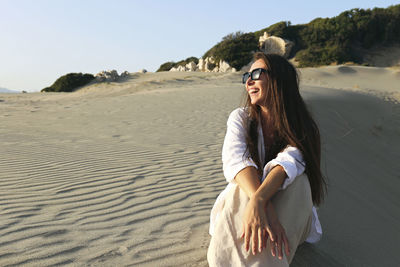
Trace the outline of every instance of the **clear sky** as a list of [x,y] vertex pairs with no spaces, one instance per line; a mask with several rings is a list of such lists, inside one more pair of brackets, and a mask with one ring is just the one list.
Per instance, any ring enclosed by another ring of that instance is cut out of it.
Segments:
[[236,31],[251,32],[259,30],[280,21],[291,21],[293,25],[306,23],[318,17],[332,17],[352,8],[388,7],[399,3],[398,1],[382,0],[338,0],[334,1],[308,0],[265,1],[171,0],[116,0],[112,1],[92,0],[0,0],[0,87],[16,90],[38,91],[50,85],[60,76],[72,72],[97,73],[103,70],[115,69],[119,72],[124,71],[134,72],[143,68],[154,72],[162,63],[184,59],[190,56],[200,57],[210,48],[228,34]]

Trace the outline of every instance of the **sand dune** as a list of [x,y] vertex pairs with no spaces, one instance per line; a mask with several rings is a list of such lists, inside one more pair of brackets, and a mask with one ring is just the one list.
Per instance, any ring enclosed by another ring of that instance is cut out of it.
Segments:
[[[149,73],[134,75],[124,82],[92,85],[73,93],[0,94],[0,256],[0,266],[207,266],[206,253],[209,240],[208,231],[209,213],[217,195],[225,186],[220,157],[227,116],[241,102],[243,91],[239,74],[183,73]],[[324,231],[323,239],[317,245],[304,245],[299,248],[292,266],[395,266],[400,260],[396,245],[400,239],[400,168],[398,164],[400,136],[400,73],[398,69],[345,66],[334,66],[314,69],[302,69],[302,94],[320,125],[322,134],[324,171],[330,181],[329,196],[319,212]]]

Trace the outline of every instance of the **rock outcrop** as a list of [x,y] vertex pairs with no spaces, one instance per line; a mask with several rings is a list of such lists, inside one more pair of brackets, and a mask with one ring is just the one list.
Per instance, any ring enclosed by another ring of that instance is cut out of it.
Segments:
[[197,63],[198,71],[204,72],[205,70],[205,60],[202,58],[200,58],[198,64]]
[[227,62],[220,60],[219,65],[219,72],[236,72],[236,69],[231,67]]
[[181,65],[180,66],[174,67],[169,70],[171,71],[187,71],[186,67]]
[[123,78],[129,77],[129,72],[127,71],[125,71],[121,73],[120,77]]
[[112,82],[116,81],[120,78],[125,78],[129,76],[129,72],[127,71],[122,72],[121,75],[118,75],[118,73],[116,70],[113,70],[109,71],[102,71],[96,74],[95,77],[96,81],[101,82]]
[[196,71],[197,67],[197,65],[192,61],[190,62],[189,63],[185,65],[185,69],[188,71]]
[[264,35],[259,37],[259,46],[262,52],[267,53],[271,53],[278,54],[287,58],[289,57],[292,47],[293,49],[294,44],[293,42],[279,37],[274,36],[270,36],[267,32],[264,32]]
[[216,66],[215,61],[213,57],[207,57],[206,59],[205,57],[204,64],[204,71],[207,72],[213,72],[211,71],[215,70]]
[[[237,70],[229,65],[228,63],[222,60],[218,62],[212,57],[207,57],[205,58],[200,58],[197,65],[192,61],[184,65],[177,66],[170,69],[169,71],[189,71],[212,72],[236,72]],[[287,58],[289,57],[292,47],[293,49],[294,43],[293,42],[276,36],[271,36],[266,32],[264,32],[264,35],[259,38],[259,47],[262,52],[267,53],[273,53],[278,54]],[[247,65],[242,67],[242,69],[249,69],[249,65]]]
[[197,65],[192,61],[187,64],[184,66],[179,66],[171,68],[170,71],[190,71],[211,72],[236,72],[236,69],[231,67],[227,62],[221,60],[217,63],[213,57],[208,57],[204,59],[200,58],[198,63]]

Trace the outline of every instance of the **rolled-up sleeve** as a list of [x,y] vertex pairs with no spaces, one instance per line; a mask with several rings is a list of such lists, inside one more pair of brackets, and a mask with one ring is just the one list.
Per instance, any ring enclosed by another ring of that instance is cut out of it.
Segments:
[[284,181],[280,189],[283,190],[293,182],[295,178],[303,173],[305,169],[305,164],[300,150],[295,147],[291,146],[287,146],[283,151],[279,153],[275,158],[267,163],[264,168],[263,175],[263,181],[268,174],[274,167],[278,165],[282,166],[286,173],[287,177]]
[[244,108],[239,108],[231,112],[227,122],[227,130],[222,150],[222,154],[223,170],[225,178],[229,182],[235,183],[234,178],[240,171],[246,167],[251,166],[257,168],[257,166],[252,159],[248,157],[248,153],[246,153],[246,139],[245,141],[246,131],[244,126],[246,115]]

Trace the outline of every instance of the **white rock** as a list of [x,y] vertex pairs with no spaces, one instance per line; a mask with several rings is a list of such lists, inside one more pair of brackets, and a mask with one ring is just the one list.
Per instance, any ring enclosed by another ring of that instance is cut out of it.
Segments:
[[207,62],[214,64],[215,64],[215,59],[212,57],[207,57],[206,59],[206,63]]
[[263,36],[260,36],[259,41],[259,47],[262,47],[264,42],[265,42],[266,39],[270,37],[270,35],[266,32],[264,32]]
[[104,77],[105,75],[105,71],[103,71],[98,73],[94,76],[97,77]]
[[118,72],[115,70],[109,70],[107,71],[102,71],[96,74],[95,76],[95,80],[98,82],[106,82],[104,81],[111,82],[116,81],[120,78],[123,77],[127,77],[129,76],[129,72],[128,71],[124,71],[121,75],[118,75]]
[[169,71],[191,71],[212,72],[236,72],[236,69],[232,68],[227,62],[220,60],[217,65],[216,62],[214,58],[212,57],[208,57],[204,59],[200,58],[198,63],[197,65],[192,61],[187,64],[184,66],[179,66],[171,68]]
[[210,72],[214,70],[215,69],[214,64],[215,66],[215,61],[213,57],[208,57],[204,59],[205,63],[204,70],[206,72]]
[[259,43],[261,50],[265,53],[269,53],[278,54],[287,58],[290,54],[290,52],[294,45],[294,43],[288,40],[279,37],[273,36],[269,36],[268,33],[264,32],[264,35],[259,38]]
[[172,71],[176,71],[174,72],[179,71],[187,71],[187,70],[185,66],[176,66],[178,67],[174,67],[169,70]]
[[189,61],[188,65],[187,63],[185,67],[187,70],[188,71],[196,71],[197,66],[196,65],[192,60],[190,63]]
[[205,70],[205,62],[202,57],[201,59],[200,57],[199,62],[197,65],[198,70],[202,72],[206,71]]
[[116,70],[113,70],[109,71],[103,71],[95,75],[96,79],[96,81],[101,81],[99,82],[108,81],[116,81],[119,77],[118,72]]
[[141,73],[146,73],[148,71],[146,69],[142,69],[138,71]]
[[178,71],[186,71],[186,67],[184,66],[179,66],[177,67]]
[[227,72],[231,71],[232,68],[231,67],[228,63],[222,60],[220,60],[219,65],[219,72]]

